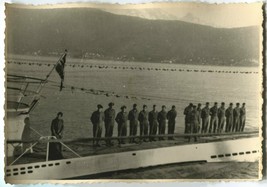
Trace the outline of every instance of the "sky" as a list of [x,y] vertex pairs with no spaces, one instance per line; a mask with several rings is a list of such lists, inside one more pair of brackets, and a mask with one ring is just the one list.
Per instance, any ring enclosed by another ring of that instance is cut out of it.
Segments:
[[257,3],[227,4],[220,4],[194,3],[187,2],[185,3],[157,3],[135,4],[128,4],[124,5],[114,4],[101,4],[79,3],[59,4],[53,5],[25,6],[18,6],[25,8],[50,8],[79,8],[83,7],[98,8],[111,13],[122,15],[135,16],[147,19],[179,20],[217,27],[229,28],[238,27],[243,27],[250,26],[261,25],[262,21],[262,7],[261,3]]

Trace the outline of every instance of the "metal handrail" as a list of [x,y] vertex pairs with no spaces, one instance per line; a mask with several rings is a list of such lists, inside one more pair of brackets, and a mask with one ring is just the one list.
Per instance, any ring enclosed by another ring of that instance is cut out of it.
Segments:
[[[69,147],[54,136],[41,136],[38,141],[35,141],[34,144],[29,147],[25,149],[25,151],[21,154],[10,164],[8,165],[10,166],[14,164],[16,162],[24,155],[40,142],[47,143],[46,156],[46,161],[49,161],[49,144],[53,142],[48,141],[51,140],[59,140],[55,142],[57,142],[61,143],[61,145],[65,147],[74,154],[78,157],[82,158],[81,157],[78,153],[77,153],[74,151]],[[15,143],[14,141],[13,143]]]
[[36,142],[28,148],[14,160],[10,165],[11,166],[12,165],[17,161],[30,150],[36,145],[39,143],[37,142]]
[[7,77],[8,80],[12,82],[13,81],[9,79],[11,78],[8,78],[9,77],[13,77],[17,79],[16,80],[24,79],[28,79],[35,80],[42,82],[46,82],[46,79],[42,79],[34,77],[27,76],[23,76],[11,74],[7,74]]

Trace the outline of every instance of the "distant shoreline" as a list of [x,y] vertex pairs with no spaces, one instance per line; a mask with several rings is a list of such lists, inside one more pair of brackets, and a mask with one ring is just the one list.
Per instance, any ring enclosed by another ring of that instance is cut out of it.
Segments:
[[[82,58],[68,57],[67,61],[77,64],[85,64],[89,63],[89,64],[93,62],[93,64],[98,63],[101,65],[101,63],[107,64],[105,63],[110,62],[121,64],[127,64],[131,63],[142,64],[164,64],[168,66],[171,65],[176,65],[197,66],[201,66],[206,67],[210,66],[225,67],[233,67],[238,68],[236,67],[249,68],[254,68],[259,67],[259,63],[255,63],[250,65],[239,65],[241,64],[235,65],[213,64],[209,63],[205,64],[196,63],[192,63],[195,61],[190,61],[188,59],[187,63],[170,63],[166,62],[148,61],[144,61],[124,60],[126,61],[109,59],[102,58],[104,59],[95,58],[97,59],[86,58]],[[27,61],[31,61],[33,63],[32,61],[45,62],[49,63],[50,62],[55,64],[60,57],[60,55],[56,56],[57,55],[45,56],[31,55],[11,54],[6,54],[5,57],[6,61],[15,61],[19,60],[23,62]]]

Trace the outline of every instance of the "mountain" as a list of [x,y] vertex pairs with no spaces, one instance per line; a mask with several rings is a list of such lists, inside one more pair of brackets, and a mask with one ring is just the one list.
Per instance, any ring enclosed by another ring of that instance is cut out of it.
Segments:
[[[101,10],[115,14],[120,15],[132,16],[146,19],[153,20],[179,20],[181,17],[180,12],[176,10],[177,11],[169,10],[171,9],[162,8],[144,9],[140,8],[136,9],[122,9],[120,8],[116,9],[112,8],[107,8],[105,9],[101,9]],[[180,14],[177,14],[178,13]]]
[[129,16],[117,15],[100,10],[91,8],[55,9],[24,9],[7,7],[6,14],[6,52],[17,54],[29,54],[48,55],[61,53],[66,48],[71,56],[80,58],[84,57],[91,58],[119,60],[159,62],[185,63],[198,64],[231,65],[254,65],[253,61],[259,59],[258,53],[259,49],[259,27],[250,27],[227,29],[210,27],[181,21],[159,20],[150,20]]

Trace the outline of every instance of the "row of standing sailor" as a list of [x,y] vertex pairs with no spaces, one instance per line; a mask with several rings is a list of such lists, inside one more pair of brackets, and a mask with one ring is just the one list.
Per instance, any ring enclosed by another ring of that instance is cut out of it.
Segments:
[[[113,110],[114,103],[109,103],[109,108],[102,112],[103,106],[101,105],[97,105],[97,110],[93,113],[91,117],[91,121],[93,125],[93,137],[101,137],[102,131],[102,126],[105,126],[105,137],[109,138],[113,136],[113,130],[115,122],[116,121],[118,125],[118,137],[125,137],[127,134],[127,122],[129,119],[130,125],[130,136],[136,136],[137,132],[138,124],[140,125],[140,136],[155,135],[158,133],[160,135],[164,135],[166,130],[166,124],[168,119],[168,134],[174,134],[175,126],[175,119],[177,115],[176,109],[174,105],[172,107],[167,113],[166,106],[163,104],[162,109],[159,113],[156,109],[156,105],[153,105],[153,110],[149,112],[147,110],[147,106],[143,104],[143,110],[139,112],[135,103],[131,111],[130,109],[129,113],[126,112],[126,106],[122,106],[120,112],[116,115],[114,108]],[[149,140],[143,137],[142,141],[155,141],[154,137],[149,138]],[[110,140],[106,140],[106,146],[112,146],[113,144]],[[130,143],[137,143],[134,138],[130,138]],[[125,143],[124,139],[119,139],[120,145]],[[100,146],[98,141],[96,141],[96,146]],[[173,139],[171,136],[169,139]],[[161,137],[160,140],[164,140]]]
[[[142,137],[141,141],[155,141],[154,135],[158,134],[161,135],[165,135],[166,125],[168,122],[168,134],[174,134],[175,126],[175,121],[177,114],[174,104],[171,109],[167,113],[165,104],[159,113],[156,109],[156,105],[153,105],[153,110],[149,112],[147,110],[147,106],[143,104],[143,110],[139,112],[135,103],[132,109],[127,114],[126,110],[126,106],[122,106],[120,112],[116,115],[115,109],[113,109],[114,103],[109,103],[109,107],[103,112],[103,105],[97,105],[97,110],[92,114],[91,119],[93,126],[93,134],[94,138],[100,138],[102,133],[102,127],[105,126],[105,137],[110,138],[113,136],[113,130],[115,122],[116,121],[118,125],[118,137],[125,137],[127,134],[127,121],[130,120],[130,136],[137,136],[138,123],[140,126],[140,136],[153,135],[148,139]],[[226,110],[224,101],[219,108],[217,102],[215,102],[213,107],[209,109],[209,103],[207,102],[205,107],[201,109],[201,103],[197,107],[191,103],[184,109],[185,121],[185,134],[208,133],[222,133],[224,129],[225,133],[236,132],[243,132],[245,127],[246,115],[246,111],[245,102],[240,109],[240,103],[236,103],[235,109],[232,102]],[[62,112],[58,112],[56,117],[51,124],[51,134],[58,139],[62,139],[64,127],[63,114]],[[49,153],[49,160],[62,159],[63,157],[61,151],[62,147],[60,143],[55,142],[50,144]],[[106,143],[107,146],[112,146],[113,144],[111,140],[107,138]],[[94,146],[100,146],[99,141],[97,140],[93,142]],[[136,143],[135,138],[131,138],[129,143]],[[124,139],[119,139],[119,144],[125,144]],[[168,139],[173,139],[173,136],[168,136]],[[194,136],[195,141],[197,141],[197,136]],[[159,140],[163,140],[163,137],[159,137]],[[187,137],[190,141],[191,136]]]
[[185,121],[185,129],[184,133],[222,133],[224,130],[226,133],[233,132],[243,132],[245,127],[246,117],[246,111],[245,102],[240,109],[240,103],[236,103],[236,107],[233,109],[233,103],[230,103],[228,108],[225,110],[225,104],[226,103],[222,102],[220,107],[218,107],[218,103],[215,102],[213,107],[209,108],[209,103],[207,102],[205,107],[201,109],[201,104],[198,104],[198,106],[194,105],[191,103],[184,109]]

